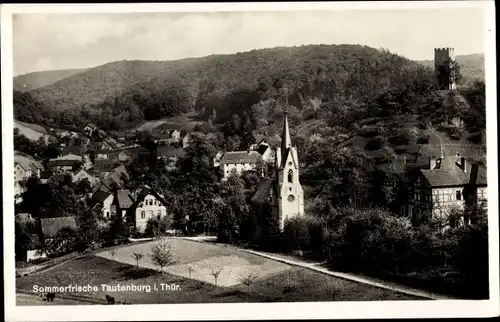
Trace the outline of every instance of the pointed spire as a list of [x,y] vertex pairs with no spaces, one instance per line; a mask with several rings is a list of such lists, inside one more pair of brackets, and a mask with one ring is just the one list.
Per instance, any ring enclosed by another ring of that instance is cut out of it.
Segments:
[[285,112],[284,126],[282,136],[281,152],[284,153],[285,153],[288,148],[291,148],[292,144],[291,143],[291,139],[288,121],[287,116],[287,112]]

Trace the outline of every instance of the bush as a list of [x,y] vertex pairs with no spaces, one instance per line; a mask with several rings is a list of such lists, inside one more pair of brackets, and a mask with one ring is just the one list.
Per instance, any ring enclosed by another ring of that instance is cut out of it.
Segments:
[[430,139],[429,135],[424,134],[420,136],[419,136],[417,140],[417,143],[420,144],[428,144],[429,142],[429,137]]
[[385,146],[386,144],[386,139],[381,136],[376,136],[368,141],[366,144],[365,148],[368,150],[378,150]]
[[399,129],[395,131],[395,133],[390,137],[389,141],[393,146],[404,145],[409,145],[416,142],[416,138],[415,134],[406,129]]
[[144,233],[144,237],[158,237],[166,235],[166,231],[170,228],[171,224],[169,219],[165,216],[161,217],[157,216],[148,219]]

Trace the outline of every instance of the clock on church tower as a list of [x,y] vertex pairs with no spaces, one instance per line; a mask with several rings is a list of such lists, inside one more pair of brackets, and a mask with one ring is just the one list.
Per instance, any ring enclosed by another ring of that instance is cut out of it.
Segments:
[[293,195],[289,195],[287,199],[288,199],[289,202],[293,202],[295,200],[295,196]]

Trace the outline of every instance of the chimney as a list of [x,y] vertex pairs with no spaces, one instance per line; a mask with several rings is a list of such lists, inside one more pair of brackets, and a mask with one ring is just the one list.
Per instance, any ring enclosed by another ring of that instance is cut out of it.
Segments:
[[436,168],[437,162],[436,158],[434,156],[430,156],[429,159],[429,169],[431,169],[431,170],[435,168]]
[[466,168],[467,166],[467,162],[465,157],[461,157],[460,160],[460,165],[462,169],[465,172],[463,173],[467,173],[467,169]]
[[469,179],[469,184],[475,185],[477,182],[477,178],[479,165],[477,164],[472,164],[471,167],[471,173]]

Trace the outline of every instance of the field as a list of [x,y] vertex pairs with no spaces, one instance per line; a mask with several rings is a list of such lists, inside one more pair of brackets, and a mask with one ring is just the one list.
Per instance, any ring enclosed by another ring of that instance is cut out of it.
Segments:
[[159,133],[167,130],[171,130],[175,129],[184,130],[188,132],[193,131],[194,127],[199,124],[203,123],[192,118],[197,114],[192,112],[190,113],[185,113],[181,115],[173,117],[167,118],[159,120],[146,121],[135,127],[129,130],[129,132],[142,131],[146,131],[150,132],[154,131]]
[[42,127],[38,125],[34,124],[27,123],[14,120],[14,128],[18,128],[19,129],[19,133],[22,134],[29,139],[33,141],[37,141],[40,137],[44,137],[48,142],[50,135],[48,135],[46,130]]
[[[135,304],[174,303],[214,303],[255,302],[330,301],[401,300],[421,300],[418,298],[329,276],[303,268],[294,267],[230,248],[184,240],[176,239],[174,243],[174,264],[164,269],[164,274],[160,273],[157,268],[153,270],[149,258],[151,243],[145,243],[118,248],[113,261],[108,251],[71,260],[48,271],[18,278],[16,286],[18,293],[32,292],[33,285],[42,286],[89,285],[98,287],[98,291],[87,293],[60,293],[59,298],[74,300],[78,297],[82,300],[81,304],[100,303],[108,293],[118,300],[125,300]],[[151,290],[114,292],[102,290],[101,284],[114,285],[122,285],[149,286]],[[239,273],[253,270],[259,277],[248,287],[236,279]],[[207,270],[212,264],[223,268],[218,280],[218,286],[214,285],[214,278]],[[140,268],[135,268],[135,262],[130,255],[138,251],[144,253],[144,257],[140,262]],[[180,285],[178,290],[161,290],[160,284],[171,285]],[[194,266],[196,270],[189,279],[187,268],[188,263]],[[18,297],[18,305],[25,303]]]

